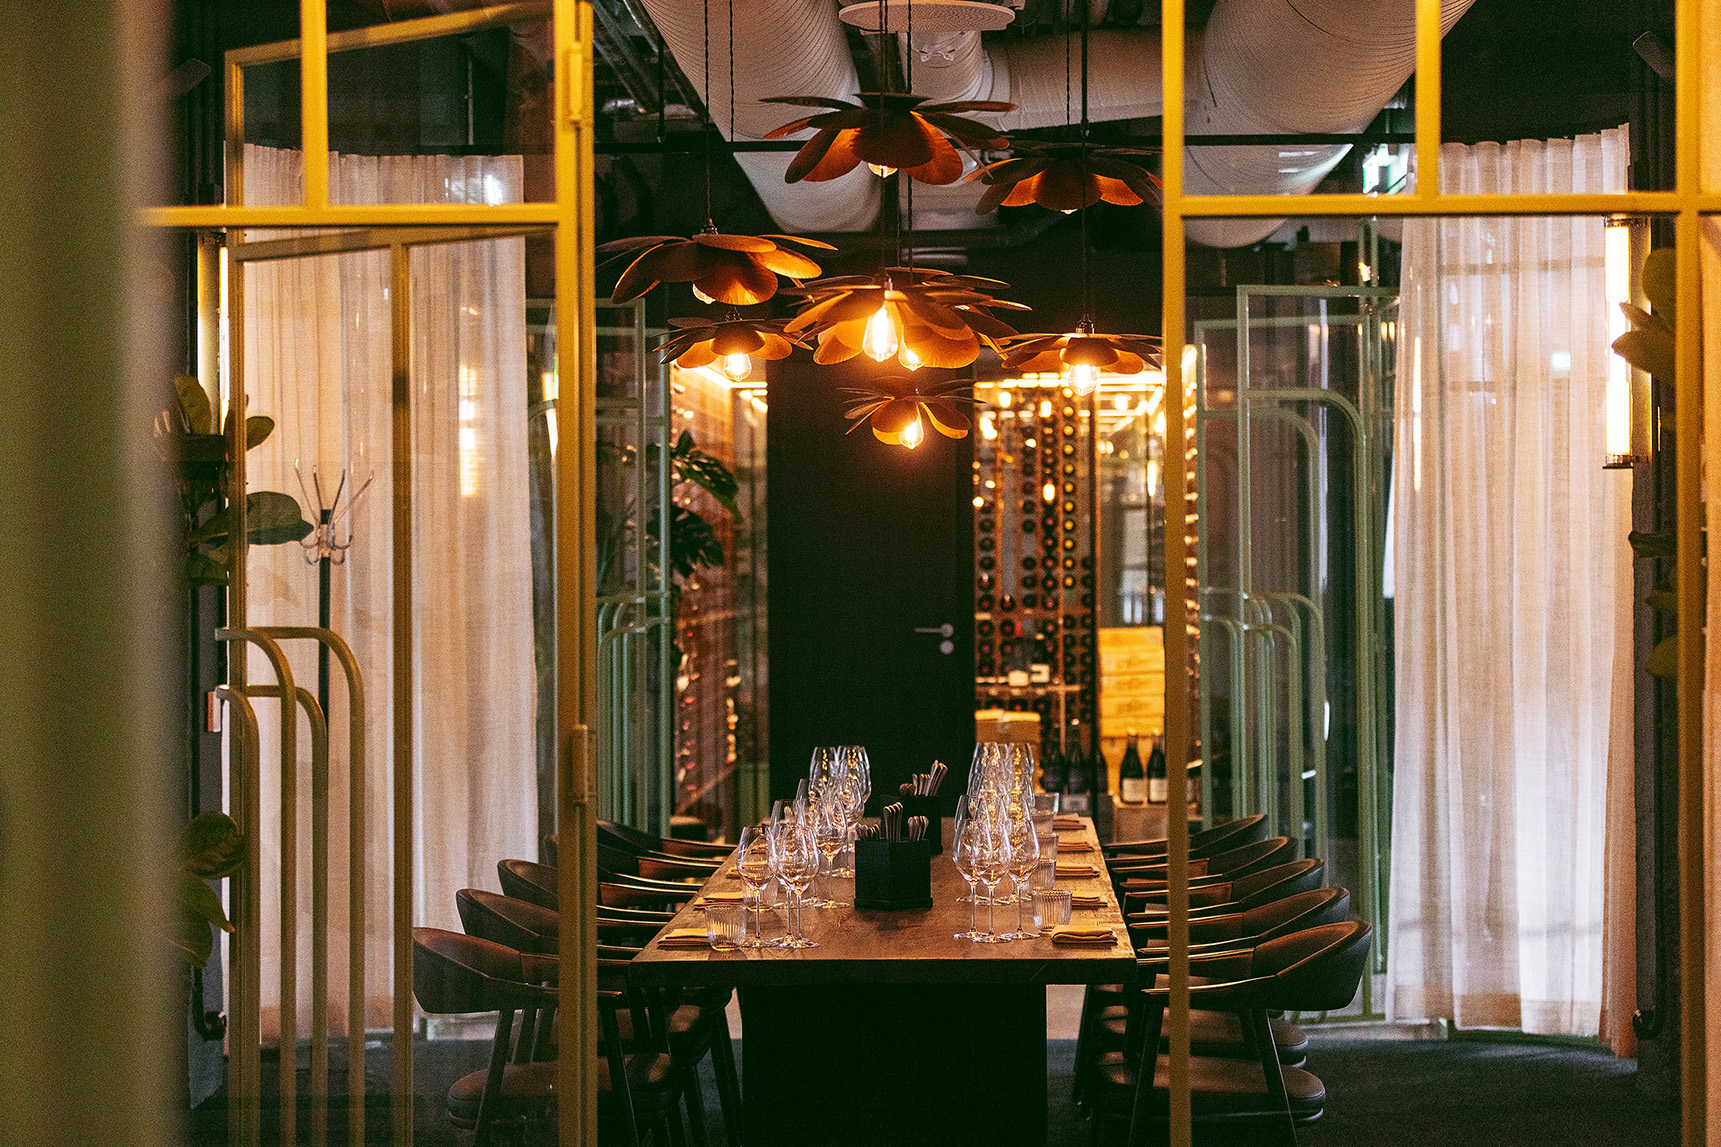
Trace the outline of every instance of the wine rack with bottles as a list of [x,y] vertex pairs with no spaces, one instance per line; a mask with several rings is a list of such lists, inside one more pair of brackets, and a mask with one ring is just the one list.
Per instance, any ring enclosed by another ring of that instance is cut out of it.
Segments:
[[1096,558],[1093,400],[1079,398],[1057,378],[984,382],[976,387],[978,432],[974,467],[975,559],[975,667],[977,707],[1038,712],[1045,746],[1074,750],[1083,730],[1093,727],[1097,713]]

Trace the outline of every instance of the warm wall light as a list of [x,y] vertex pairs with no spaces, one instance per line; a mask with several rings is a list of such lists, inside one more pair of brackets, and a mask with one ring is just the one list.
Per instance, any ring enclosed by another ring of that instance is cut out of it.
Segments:
[[[1610,353],[1604,395],[1604,469],[1628,469],[1637,463],[1648,461],[1649,403],[1649,377],[1617,353]],[[1631,325],[1627,308],[1632,308],[1634,271],[1636,264],[1634,226],[1629,219],[1611,219],[1604,229],[1604,283],[1608,315],[1608,337],[1610,345],[1627,333]]]

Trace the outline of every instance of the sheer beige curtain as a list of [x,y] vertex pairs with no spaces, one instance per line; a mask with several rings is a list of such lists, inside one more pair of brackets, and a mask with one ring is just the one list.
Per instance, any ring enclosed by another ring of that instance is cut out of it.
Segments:
[[[536,855],[536,790],[527,460],[524,241],[512,239],[418,247],[411,254],[414,592],[414,665],[392,665],[391,330],[390,255],[385,251],[248,264],[245,283],[245,369],[252,412],[276,418],[277,433],[249,456],[251,487],[300,494],[295,462],[309,485],[314,466],[329,498],[344,467],[348,494],[374,476],[349,518],[354,543],[332,578],[332,625],[354,648],[367,689],[367,1023],[387,1026],[391,999],[392,769],[394,737],[412,737],[419,770],[416,805],[415,921],[458,930],[453,893],[467,885],[494,888],[497,859]],[[522,198],[519,158],[334,156],[331,189],[337,202],[507,202]],[[314,624],[318,615],[318,572],[298,545],[252,548],[249,610],[252,624]],[[345,1023],[348,855],[344,812],[336,811],[330,836],[332,1028]],[[302,161],[298,152],[246,147],[247,201],[261,204],[298,194]],[[309,828],[300,818],[299,1032],[309,1023]],[[348,797],[345,694],[337,666],[332,679],[331,802],[343,810]],[[279,981],[278,899],[265,896],[263,986],[267,1008]],[[411,673],[417,694],[417,725],[406,731],[392,728],[391,697],[395,672]],[[280,773],[271,753],[276,706],[264,702],[264,793],[278,790]],[[316,687],[315,655],[307,647],[292,652],[297,683]],[[301,733],[300,808],[310,808],[308,744]],[[264,888],[279,885],[280,851],[265,845]],[[265,801],[264,841],[280,841],[279,819]],[[253,681],[268,680],[269,668],[254,654],[249,669]]]
[[[1597,219],[1470,219],[1406,222],[1395,445],[1396,743],[1386,1010],[1395,1020],[1448,1019],[1459,1025],[1594,1036],[1600,1029],[1604,1004],[1604,949],[1615,921],[1629,925],[1630,911],[1606,912],[1607,857],[1631,863],[1631,816],[1609,816],[1609,803],[1630,809],[1629,757],[1611,760],[1616,661],[1630,656],[1630,631],[1619,602],[1629,591],[1629,472],[1605,472],[1602,412],[1610,342],[1604,278],[1603,223]],[[1472,192],[1599,191],[1625,188],[1626,146],[1624,129],[1567,141],[1445,146],[1440,157],[1446,190]]]

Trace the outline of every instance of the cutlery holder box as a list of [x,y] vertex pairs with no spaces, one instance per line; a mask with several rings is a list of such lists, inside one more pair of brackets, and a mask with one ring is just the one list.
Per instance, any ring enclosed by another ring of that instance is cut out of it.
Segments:
[[916,841],[859,840],[855,842],[855,906],[862,909],[887,910],[925,909],[933,906],[930,892],[931,844],[925,839]]
[[936,796],[909,796],[897,796],[896,801],[902,804],[904,809],[904,825],[911,816],[925,816],[929,822],[925,839],[930,845],[932,855],[942,855],[942,825],[943,817],[940,807],[940,798]]

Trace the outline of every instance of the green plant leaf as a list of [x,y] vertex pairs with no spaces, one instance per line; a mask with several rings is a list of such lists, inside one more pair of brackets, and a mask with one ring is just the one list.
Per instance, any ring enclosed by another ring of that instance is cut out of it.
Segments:
[[184,576],[187,583],[194,585],[224,585],[228,583],[229,572],[226,563],[202,552],[192,552],[185,557]]
[[[248,539],[252,545],[270,545],[299,540],[309,534],[313,527],[302,515],[297,501],[288,495],[272,491],[260,491],[247,496],[246,507]],[[192,545],[205,545],[226,540],[231,530],[231,507],[226,507],[190,533],[188,540]]]
[[300,540],[312,532],[313,526],[303,517],[297,500],[283,493],[271,491],[261,491],[247,496],[247,532],[250,543],[254,545],[277,545]]
[[1673,557],[1675,552],[1675,537],[1672,531],[1662,531],[1650,532],[1633,530],[1628,533],[1628,541],[1636,557],[1642,558],[1659,557]]
[[671,455],[673,477],[677,482],[691,481],[709,493],[735,517],[740,516],[736,498],[738,491],[738,481],[730,470],[717,458],[697,448],[691,434],[684,430],[678,439]]
[[185,828],[181,842],[183,866],[186,871],[202,879],[220,879],[230,876],[238,870],[245,858],[245,839],[236,822],[227,814],[217,811],[205,811],[194,818]]
[[1645,662],[1645,670],[1655,676],[1670,679],[1677,677],[1677,634],[1664,639],[1653,648]]
[[245,433],[247,450],[253,449],[267,439],[276,426],[275,421],[271,417],[259,415],[247,417]]
[[190,967],[204,967],[213,953],[213,935],[209,923],[200,918],[186,913],[180,922],[177,934],[173,942]]
[[1664,320],[1657,316],[1651,314],[1628,302],[1621,302],[1619,306],[1622,312],[1636,329],[1671,329]]
[[[724,547],[709,522],[690,508],[674,506],[670,526],[670,569],[677,576],[684,579],[693,576],[699,569],[720,567],[724,560]],[[655,540],[655,527],[651,536]]]
[[1674,379],[1674,340],[1671,333],[1661,328],[1640,328],[1628,332],[1614,339],[1612,349],[1634,367],[1666,382]]
[[227,917],[219,895],[207,883],[188,872],[182,872],[180,878],[180,904],[188,913],[226,932],[234,932],[234,927]]
[[1675,252],[1673,248],[1659,248],[1650,252],[1645,259],[1642,271],[1642,289],[1654,312],[1671,328],[1675,321]]
[[175,387],[180,407],[184,415],[189,432],[193,434],[208,434],[212,432],[213,415],[207,394],[196,378],[187,374],[178,374],[175,378]]

